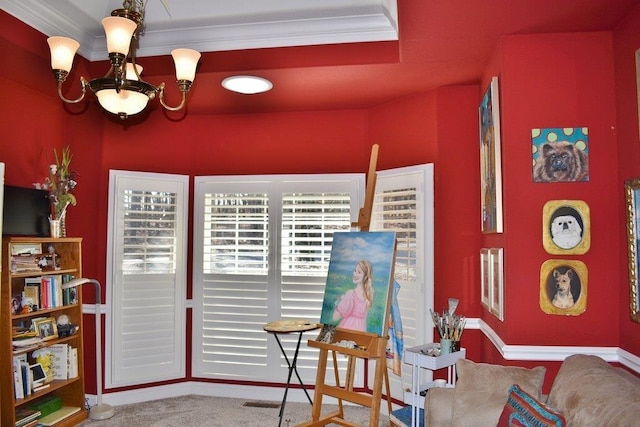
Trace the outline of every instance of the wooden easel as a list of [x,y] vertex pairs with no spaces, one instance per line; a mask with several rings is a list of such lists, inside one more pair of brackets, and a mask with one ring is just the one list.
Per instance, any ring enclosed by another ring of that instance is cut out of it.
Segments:
[[[387,318],[385,324],[383,337],[370,333],[351,330],[336,329],[333,339],[334,343],[342,341],[354,341],[357,348],[349,348],[313,340],[308,340],[308,346],[320,349],[311,420],[298,425],[297,427],[309,427],[324,426],[329,423],[335,423],[343,426],[358,427],[358,425],[344,419],[343,401],[348,401],[370,408],[369,427],[375,427],[379,426],[380,409],[383,381],[386,388],[386,397],[389,413],[391,413],[390,389],[386,361],[386,346],[388,338],[386,330]],[[365,201],[363,206],[360,210],[357,222],[352,223],[352,227],[357,227],[362,231],[369,231],[376,181],[376,169],[378,145],[374,144],[372,148],[369,170],[367,175]],[[374,382],[370,394],[354,391],[355,366],[358,358],[375,361]],[[321,415],[322,403],[324,395],[333,397],[338,399],[338,410],[328,414]],[[348,358],[345,381],[341,386],[337,359],[340,353]],[[330,352],[332,357],[335,384],[331,385],[325,383],[327,364]],[[387,312],[391,309],[388,305]]]
[[[352,349],[333,344],[328,344],[313,340],[308,340],[308,346],[320,349],[311,420],[298,425],[297,427],[309,427],[324,426],[330,423],[335,423],[343,426],[358,427],[358,424],[347,421],[344,417],[343,401],[348,401],[370,408],[369,427],[377,427],[379,423],[383,380],[386,387],[386,397],[389,413],[391,413],[391,403],[389,393],[389,383],[385,355],[388,336],[383,337],[370,333],[349,330],[335,329],[334,342],[345,340],[355,342],[357,348]],[[353,385],[355,374],[355,367],[357,358],[375,361],[374,382],[372,387],[371,394],[355,391]],[[323,397],[327,395],[338,399],[338,410],[324,415],[321,414]],[[339,353],[348,357],[345,381],[342,386],[339,375],[337,358]],[[325,383],[327,363],[330,352],[332,357],[335,381],[332,385]]]

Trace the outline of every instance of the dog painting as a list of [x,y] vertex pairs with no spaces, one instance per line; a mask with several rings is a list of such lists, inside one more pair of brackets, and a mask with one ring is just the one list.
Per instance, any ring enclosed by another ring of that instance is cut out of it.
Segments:
[[560,259],[551,259],[544,262],[541,267],[540,276],[540,307],[542,311],[548,314],[565,316],[568,315],[577,316],[582,314],[586,311],[587,305],[588,279],[588,270],[586,265],[582,262],[578,260]]
[[588,132],[586,128],[568,128],[560,129],[553,128],[549,129],[536,129],[532,130],[533,153],[533,181],[546,183],[557,182],[572,182],[589,181],[588,142]]
[[577,218],[572,215],[562,215],[554,218],[551,224],[551,233],[552,241],[559,247],[563,249],[571,249],[578,245],[582,239],[582,228]]
[[571,281],[574,275],[573,270],[567,268],[566,272],[562,273],[557,268],[553,272],[553,277],[555,284],[556,291],[551,303],[556,307],[564,309],[572,307],[575,303],[571,288]]

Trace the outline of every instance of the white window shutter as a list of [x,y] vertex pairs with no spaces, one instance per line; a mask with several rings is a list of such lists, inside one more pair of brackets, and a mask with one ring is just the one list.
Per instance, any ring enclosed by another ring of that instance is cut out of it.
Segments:
[[107,361],[105,385],[110,388],[185,377],[185,315],[187,212],[188,206],[188,176],[136,172],[110,171],[107,278],[109,284],[106,344]]
[[[434,271],[433,272],[434,228],[433,165],[427,164],[378,172],[372,217],[370,228],[373,231],[396,231],[397,243],[395,265],[395,279],[401,286],[398,296],[398,303],[402,320],[404,348],[432,342],[433,338],[433,330],[429,325],[429,309],[433,307]],[[391,396],[402,399],[404,389],[411,386],[411,370],[403,364],[401,379],[390,372]]]
[[[356,216],[364,189],[363,174],[341,175],[310,175],[243,177],[197,177],[195,181],[194,256],[193,376],[206,378],[249,379],[256,381],[282,381],[286,376],[286,364],[274,339],[262,329],[263,325],[274,320],[300,318],[319,321],[333,232],[350,229],[350,223]],[[317,350],[302,345],[298,361],[298,370],[306,382],[313,382],[317,365]],[[292,353],[297,335],[280,337],[288,354]],[[304,335],[303,340],[316,337],[317,331]]]

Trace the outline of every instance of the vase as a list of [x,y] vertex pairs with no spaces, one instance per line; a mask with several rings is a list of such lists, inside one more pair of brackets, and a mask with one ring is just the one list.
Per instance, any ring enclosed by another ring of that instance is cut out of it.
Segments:
[[63,237],[61,235],[61,220],[57,219],[51,219],[50,217],[49,221],[50,225],[50,237],[55,238]]

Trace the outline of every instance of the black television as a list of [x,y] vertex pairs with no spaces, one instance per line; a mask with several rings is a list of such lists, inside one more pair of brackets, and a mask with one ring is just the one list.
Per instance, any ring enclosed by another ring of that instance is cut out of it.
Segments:
[[14,186],[8,186],[4,185],[4,191],[2,236],[25,236],[48,237],[50,234],[49,218],[50,212],[50,204],[48,191]]

